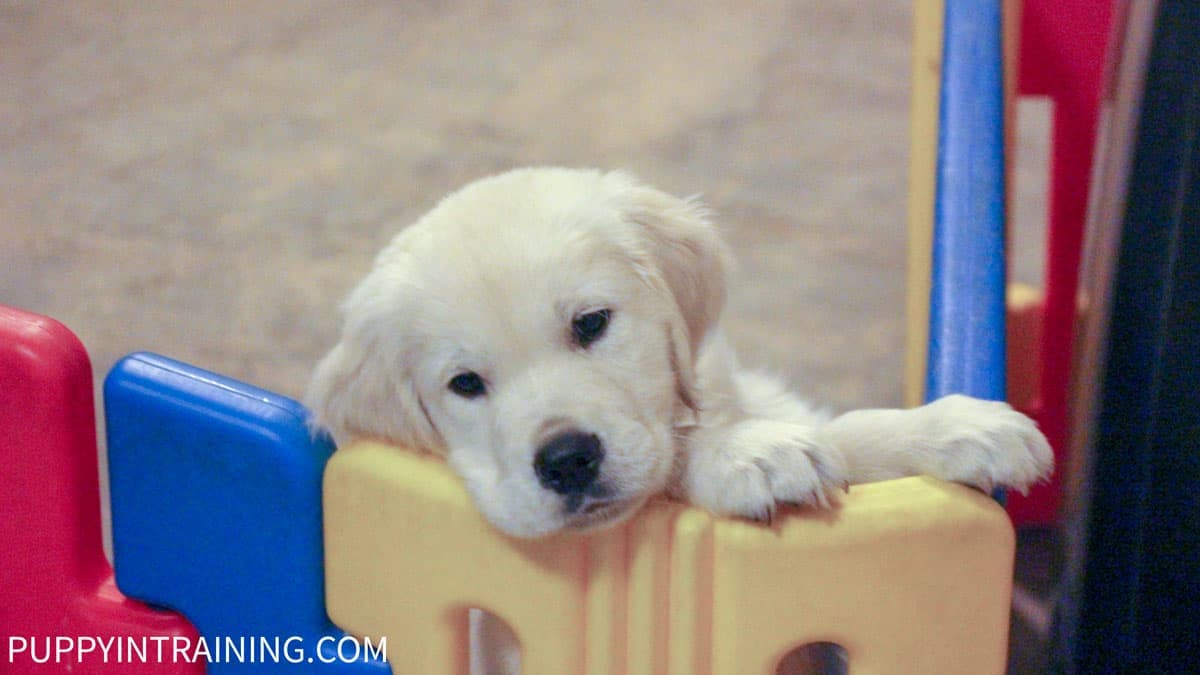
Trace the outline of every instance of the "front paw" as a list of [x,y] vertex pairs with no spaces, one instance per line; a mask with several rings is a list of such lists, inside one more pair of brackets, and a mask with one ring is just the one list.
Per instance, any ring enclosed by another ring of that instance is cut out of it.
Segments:
[[1046,480],[1053,471],[1054,458],[1050,445],[1033,420],[1003,402],[987,401],[962,395],[949,395],[916,410],[925,417],[919,444],[927,465],[924,472],[946,480],[974,485],[985,491],[1001,486],[1016,489],[1024,495],[1033,484]]
[[771,420],[748,420],[736,424],[720,433],[709,433],[694,439],[685,476],[685,490],[690,501],[717,514],[770,520],[778,503],[807,504],[827,507],[836,502],[837,492],[847,490],[846,468],[843,458],[826,440],[810,427]]

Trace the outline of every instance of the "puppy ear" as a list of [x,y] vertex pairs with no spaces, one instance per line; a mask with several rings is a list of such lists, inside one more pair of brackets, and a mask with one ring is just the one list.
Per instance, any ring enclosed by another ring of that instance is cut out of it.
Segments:
[[386,288],[374,272],[349,297],[343,307],[346,320],[341,341],[318,363],[304,401],[313,412],[312,425],[329,431],[340,445],[353,438],[369,438],[431,451],[440,448],[440,438],[419,397],[413,379],[411,345],[406,344],[396,288]]
[[668,322],[667,331],[672,350],[671,363],[676,375],[677,400],[683,406],[676,416],[699,410],[696,389],[695,359],[705,338],[718,322],[726,301],[728,278],[733,265],[733,255],[710,220],[708,209],[695,199],[681,199],[637,183],[619,171],[606,177],[618,184],[618,193],[629,221],[636,225],[638,242],[634,249],[642,275],[651,286],[668,296],[677,310]]
[[728,277],[732,268],[732,254],[710,219],[710,211],[696,199],[681,199],[651,188],[636,184],[622,174],[609,174],[617,180],[629,183],[625,196],[627,217],[638,226],[645,243],[643,249],[654,268],[653,272],[664,282],[681,314],[691,355],[695,355],[708,332],[716,325],[726,301]]

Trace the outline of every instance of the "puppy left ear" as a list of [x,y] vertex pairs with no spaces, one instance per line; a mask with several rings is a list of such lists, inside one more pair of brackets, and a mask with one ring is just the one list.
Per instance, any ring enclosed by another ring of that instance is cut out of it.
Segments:
[[732,254],[710,219],[708,209],[696,199],[681,199],[637,183],[623,173],[613,173],[606,177],[617,184],[617,191],[628,220],[637,226],[639,243],[634,247],[640,271],[649,284],[668,295],[678,310],[667,326],[672,348],[672,365],[676,372],[678,401],[694,412],[697,408],[695,392],[695,359],[705,338],[718,322],[726,301],[728,278],[733,266]]
[[681,199],[652,188],[637,184],[622,173],[612,173],[607,178],[624,184],[622,192],[627,218],[639,227],[645,243],[643,251],[653,267],[648,276],[658,276],[666,286],[682,316],[690,353],[694,356],[708,333],[717,323],[726,301],[728,278],[733,267],[733,255],[710,219],[710,211],[696,199]]

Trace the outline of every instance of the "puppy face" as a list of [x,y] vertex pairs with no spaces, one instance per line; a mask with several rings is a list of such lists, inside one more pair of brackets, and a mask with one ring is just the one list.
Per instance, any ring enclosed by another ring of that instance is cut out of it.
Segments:
[[728,254],[700,207],[639,185],[625,175],[560,169],[525,169],[485,179],[454,193],[395,239],[344,304],[345,324],[342,339],[317,367],[307,400],[318,422],[343,442],[353,437],[370,437],[441,453],[462,477],[478,508],[497,528],[518,537],[542,536],[563,529],[583,530],[617,522],[665,487],[677,463],[674,429],[692,404],[694,353],[723,306]]

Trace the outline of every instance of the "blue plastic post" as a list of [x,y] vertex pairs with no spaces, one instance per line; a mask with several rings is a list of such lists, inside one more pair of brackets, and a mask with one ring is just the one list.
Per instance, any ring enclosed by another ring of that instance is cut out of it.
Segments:
[[945,4],[944,43],[939,123],[927,391],[928,401],[956,392],[998,401],[1005,398],[1005,195],[1002,6],[1001,0],[956,0]]

